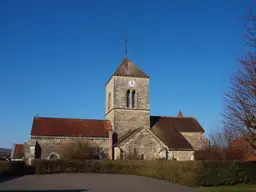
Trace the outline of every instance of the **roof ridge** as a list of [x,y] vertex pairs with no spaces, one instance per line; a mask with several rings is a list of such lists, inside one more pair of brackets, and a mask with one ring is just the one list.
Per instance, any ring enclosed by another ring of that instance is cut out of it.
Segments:
[[170,118],[181,118],[179,119],[186,118],[191,118],[196,119],[196,117],[188,116],[178,117],[180,116],[168,116],[154,115],[149,116],[152,117],[157,117]]
[[137,132],[143,128],[143,126],[136,128],[128,131],[118,139],[118,140],[115,144],[116,146],[120,144],[129,138],[133,135],[137,133]]
[[110,121],[106,119],[85,119],[75,118],[61,117],[45,117],[37,116],[36,118],[36,116],[33,118],[38,119],[61,119],[76,120],[80,120],[95,121]]
[[38,117],[33,119],[33,122],[31,130],[31,136],[68,136],[72,137],[74,134],[77,135],[81,135],[86,137],[99,136],[108,137],[108,132],[112,130],[111,124],[109,120],[104,120],[86,119],[56,118]]

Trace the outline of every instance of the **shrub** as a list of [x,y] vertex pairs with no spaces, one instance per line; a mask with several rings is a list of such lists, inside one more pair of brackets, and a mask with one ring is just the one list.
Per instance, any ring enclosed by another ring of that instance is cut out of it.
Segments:
[[21,161],[2,161],[4,162],[0,162],[0,175],[1,177],[12,176],[22,176],[22,175],[34,173],[34,171],[33,167],[29,166],[26,165],[25,162]]
[[3,175],[8,169],[9,171],[9,162],[7,161],[0,161],[0,175]]
[[72,141],[66,145],[64,149],[61,153],[61,157],[62,159],[71,160],[83,160],[100,159],[105,158],[105,155],[99,147],[91,145],[91,144],[85,141],[81,140],[76,140],[78,141]]

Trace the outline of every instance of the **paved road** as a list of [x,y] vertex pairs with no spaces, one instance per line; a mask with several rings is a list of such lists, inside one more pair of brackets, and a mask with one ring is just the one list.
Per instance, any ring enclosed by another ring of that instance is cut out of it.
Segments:
[[125,175],[99,174],[81,174],[62,174],[40,175],[28,175],[18,178],[6,181],[0,183],[0,190],[4,190],[35,191],[39,190],[42,192],[42,190],[49,191],[80,192],[86,191],[89,192],[107,192],[105,191],[114,192],[174,192],[189,192],[196,191],[191,188],[155,179],[137,176]]

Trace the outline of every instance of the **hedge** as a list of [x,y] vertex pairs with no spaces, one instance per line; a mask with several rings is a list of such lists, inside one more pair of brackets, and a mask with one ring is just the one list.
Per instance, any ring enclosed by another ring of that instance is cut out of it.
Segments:
[[63,161],[59,160],[55,161],[41,160],[39,161],[35,161],[36,173],[38,174],[61,173],[65,172],[70,173],[82,172],[83,173],[100,173],[123,174],[128,174],[151,177],[185,185],[194,186],[230,185],[244,183],[256,183],[256,162],[251,162],[221,161],[189,161],[185,162],[179,161],[166,161],[162,160],[154,161],[140,161],[136,160],[122,161],[85,161],[81,162],[69,161]]
[[[37,160],[32,163],[36,174],[68,173],[98,173],[121,174],[127,174],[150,177],[184,185],[193,186],[232,185],[234,184],[247,183],[256,184],[256,162],[251,162],[221,161],[174,161],[158,160],[154,161],[126,160],[113,161],[109,160],[74,161],[52,160]],[[22,173],[28,173],[29,171],[25,170],[24,165],[20,164]],[[12,166],[13,162],[9,168],[14,167],[19,165]],[[27,167],[31,171],[31,167]],[[0,173],[1,171],[1,165],[0,167]],[[13,171],[9,172],[13,174]]]
[[202,186],[223,185],[229,185],[240,184],[244,183],[244,184],[248,183],[255,184],[256,182],[256,173],[255,175],[256,167],[256,162],[244,161],[213,161],[209,161],[207,162],[201,162],[201,166],[198,172],[197,179],[198,177],[197,184],[198,185]]

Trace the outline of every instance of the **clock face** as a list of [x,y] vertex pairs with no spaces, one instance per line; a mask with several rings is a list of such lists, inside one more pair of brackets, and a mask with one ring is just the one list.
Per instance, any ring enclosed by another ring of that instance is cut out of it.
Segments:
[[136,81],[133,80],[129,81],[129,85],[132,87],[134,87],[136,83],[134,82]]

